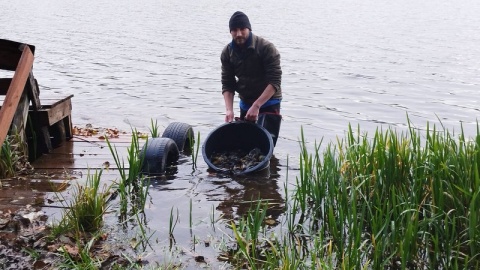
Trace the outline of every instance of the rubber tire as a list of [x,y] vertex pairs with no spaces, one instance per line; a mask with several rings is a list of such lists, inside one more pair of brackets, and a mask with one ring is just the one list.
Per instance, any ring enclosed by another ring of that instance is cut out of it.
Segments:
[[142,174],[151,175],[160,175],[165,173],[167,166],[174,163],[178,161],[179,157],[179,151],[175,141],[169,138],[150,138],[144,146],[140,154],[143,159]]
[[189,154],[191,153],[192,147],[194,144],[194,134],[192,126],[188,124],[180,122],[171,122],[164,131],[162,135],[163,138],[169,138],[175,141],[177,145],[179,151]]

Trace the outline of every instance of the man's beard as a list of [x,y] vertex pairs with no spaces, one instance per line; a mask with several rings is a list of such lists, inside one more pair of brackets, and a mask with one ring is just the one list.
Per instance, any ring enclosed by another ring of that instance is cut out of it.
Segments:
[[244,38],[235,38],[235,43],[238,45],[244,45],[246,43],[246,39]]

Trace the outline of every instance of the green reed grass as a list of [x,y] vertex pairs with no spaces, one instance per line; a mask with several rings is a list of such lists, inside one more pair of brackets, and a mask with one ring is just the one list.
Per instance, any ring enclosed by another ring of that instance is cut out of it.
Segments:
[[61,195],[57,194],[58,196],[62,196],[61,201],[67,201],[64,206],[65,208],[61,221],[53,227],[52,232],[55,236],[61,234],[68,232],[75,232],[75,234],[80,235],[84,232],[96,232],[101,229],[105,212],[108,208],[108,203],[107,203],[110,186],[104,185],[102,190],[100,183],[102,172],[100,169],[100,171],[96,171],[92,174],[89,172],[87,176],[86,184],[84,185],[77,184],[74,188],[72,194],[72,200],[69,201]]
[[264,265],[265,256],[262,252],[261,244],[267,241],[267,237],[265,235],[264,225],[268,204],[262,201],[258,201],[252,205],[246,216],[241,218],[238,222],[238,225],[233,222],[231,224],[232,231],[237,243],[237,249],[234,253],[234,259],[242,264],[247,262],[249,269],[261,269],[262,265]]
[[476,211],[479,201],[480,133],[472,140],[466,140],[463,131],[457,136],[444,129],[439,131],[427,125],[424,137],[426,141],[422,142],[422,136],[410,124],[408,133],[398,133],[393,130],[377,130],[372,138],[349,125],[345,140],[338,139],[336,146],[330,143],[320,155],[319,146],[315,145],[313,154],[308,153],[303,135],[301,142],[300,175],[297,179],[293,200],[293,204],[300,213],[299,221],[310,226],[303,233],[311,234],[317,231],[326,241],[331,240],[337,260],[336,267],[355,269],[363,268],[366,262],[371,262],[374,268],[390,267],[397,265],[408,268],[422,266],[450,269],[455,265],[468,268],[479,264],[480,233],[479,218]]
[[[254,253],[255,238],[259,234],[250,234],[257,229],[259,215],[254,219],[248,217],[231,226],[237,247],[236,257],[231,261],[235,265],[247,265],[251,269],[375,269],[477,269],[480,265],[480,169],[480,127],[473,138],[466,138],[462,128],[459,134],[427,124],[426,130],[419,131],[408,121],[407,132],[398,132],[392,129],[378,129],[371,136],[349,125],[345,138],[321,148],[321,142],[313,144],[313,151],[308,149],[302,129],[300,143],[300,170],[295,182],[295,188],[286,194],[285,232],[281,231],[272,238],[262,237],[263,244]],[[252,212],[259,208],[253,207]]]
[[189,140],[190,140],[189,145],[191,148],[189,152],[191,153],[192,163],[192,169],[194,172],[197,167],[198,156],[199,152],[200,144],[200,132],[197,132],[197,138],[195,142],[194,136],[190,137]]
[[28,172],[32,169],[28,161],[28,148],[26,144],[18,132],[15,131],[8,135],[7,135],[1,147],[0,152],[0,179],[12,177],[20,173],[24,172]]
[[[149,181],[141,175],[142,166],[144,158],[143,154],[141,153],[138,133],[136,129],[132,129],[132,136],[130,145],[127,149],[127,156],[128,166],[126,166],[124,161],[119,155],[115,145],[111,144],[107,137],[107,144],[120,174],[120,178],[116,185],[116,189],[120,196],[120,215],[121,219],[125,220],[127,215],[129,203],[130,202],[132,213],[133,215],[139,211],[143,213],[148,195]],[[148,145],[148,140],[144,143]]]
[[152,138],[160,137],[159,136],[159,129],[158,125],[157,120],[153,121],[155,120],[151,119],[150,127],[149,130]]
[[4,142],[1,147],[0,156],[0,178],[6,178],[14,176],[15,174],[13,155],[9,138],[8,134]]
[[101,260],[91,255],[91,251],[95,242],[97,239],[95,236],[84,245],[80,243],[77,243],[78,254],[74,256],[74,255],[70,254],[63,245],[60,249],[60,253],[62,257],[62,260],[58,266],[58,269],[71,269],[94,270],[101,269],[102,264]]
[[170,238],[174,239],[173,234],[174,230],[179,221],[179,211],[177,207],[176,215],[175,216],[174,211],[172,206],[169,219],[169,234]]

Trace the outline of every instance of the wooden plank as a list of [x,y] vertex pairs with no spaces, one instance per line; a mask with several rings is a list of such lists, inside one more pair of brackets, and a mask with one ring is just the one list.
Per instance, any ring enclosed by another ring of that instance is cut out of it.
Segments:
[[22,94],[27,80],[31,70],[33,66],[34,57],[28,46],[25,46],[21,57],[11,83],[7,94],[2,106],[0,110],[0,145],[2,145],[5,139]]
[[[36,169],[44,169],[48,168],[55,169],[65,168],[66,169],[89,169],[87,168],[96,169],[105,168],[109,166],[113,168],[116,167],[115,162],[112,155],[100,155],[102,156],[94,155],[70,155],[72,154],[60,155],[49,154],[43,156],[32,163],[32,166]],[[124,165],[128,168],[128,162],[126,157],[123,159],[125,160]]]
[[69,101],[75,95],[71,94],[70,95],[60,96],[60,95],[58,96],[42,97],[42,108],[49,108],[54,107],[65,102],[65,101]]
[[69,140],[73,138],[73,131],[72,118],[70,114],[69,116],[65,118],[62,120],[65,128],[65,131],[66,139]]
[[[75,137],[67,143],[55,149],[52,153],[61,153],[84,154],[89,153],[102,154],[110,154],[110,150],[106,144],[96,144],[84,141],[75,140],[77,139]],[[120,151],[126,152],[127,147],[130,147],[130,143],[115,143],[114,146]]]
[[41,104],[39,96],[39,89],[37,80],[34,78],[33,73],[34,72],[30,71],[29,78],[26,85],[26,89],[28,94],[28,96],[31,101],[33,110],[37,111],[37,110],[41,109]]
[[66,99],[60,103],[53,105],[48,111],[48,117],[49,125],[51,126],[67,117],[67,116],[71,115],[72,108],[71,99]]
[[62,120],[71,115],[72,106],[71,104],[71,100],[67,99],[62,102],[57,104],[50,108],[42,108],[41,110],[35,111],[31,110],[30,115],[32,119],[35,123],[37,125],[50,127]]
[[[41,108],[46,109],[50,108],[53,106],[57,105],[62,102],[73,97],[75,95],[60,95],[58,96],[42,96],[41,99]],[[0,108],[1,106],[1,105],[5,99],[5,96],[0,95]],[[35,110],[33,106],[34,105],[30,106],[30,110]]]
[[26,142],[25,129],[26,131],[28,117],[29,103],[29,101],[28,96],[26,92],[23,92],[16,111],[12,120],[12,122],[10,128],[10,134],[18,134],[21,138],[21,142]]

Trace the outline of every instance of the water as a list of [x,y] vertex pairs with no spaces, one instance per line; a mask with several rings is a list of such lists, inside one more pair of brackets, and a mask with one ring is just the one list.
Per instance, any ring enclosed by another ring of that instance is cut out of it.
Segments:
[[371,134],[378,128],[393,127],[403,131],[407,124],[407,115],[415,126],[423,129],[428,122],[459,131],[461,123],[467,135],[474,134],[479,113],[480,61],[480,2],[474,0],[458,1],[408,0],[389,2],[377,0],[355,1],[343,0],[307,1],[243,1],[238,3],[211,0],[201,1],[88,1],[26,1],[12,2],[1,0],[0,5],[0,37],[36,45],[34,73],[40,85],[41,94],[73,94],[73,123],[81,127],[90,122],[95,126],[147,130],[151,119],[156,119],[161,128],[175,121],[190,123],[203,138],[224,120],[224,108],[220,82],[220,52],[229,40],[228,19],[238,9],[249,15],[254,33],[265,37],[276,45],[282,56],[284,100],[282,104],[283,121],[272,164],[272,175],[260,181],[222,178],[208,174],[201,159],[198,170],[191,174],[188,165],[180,166],[176,179],[160,182],[152,190],[152,199],[149,208],[151,229],[158,231],[157,236],[164,239],[168,224],[165,220],[174,206],[183,217],[178,228],[177,243],[188,247],[189,238],[186,222],[190,199],[194,202],[194,218],[198,223],[193,233],[202,241],[215,234],[208,225],[210,216],[234,216],[245,211],[243,207],[255,190],[263,198],[273,198],[281,202],[286,177],[293,181],[298,167],[298,140],[302,126],[310,145],[323,138],[324,143],[342,137],[349,123]]

